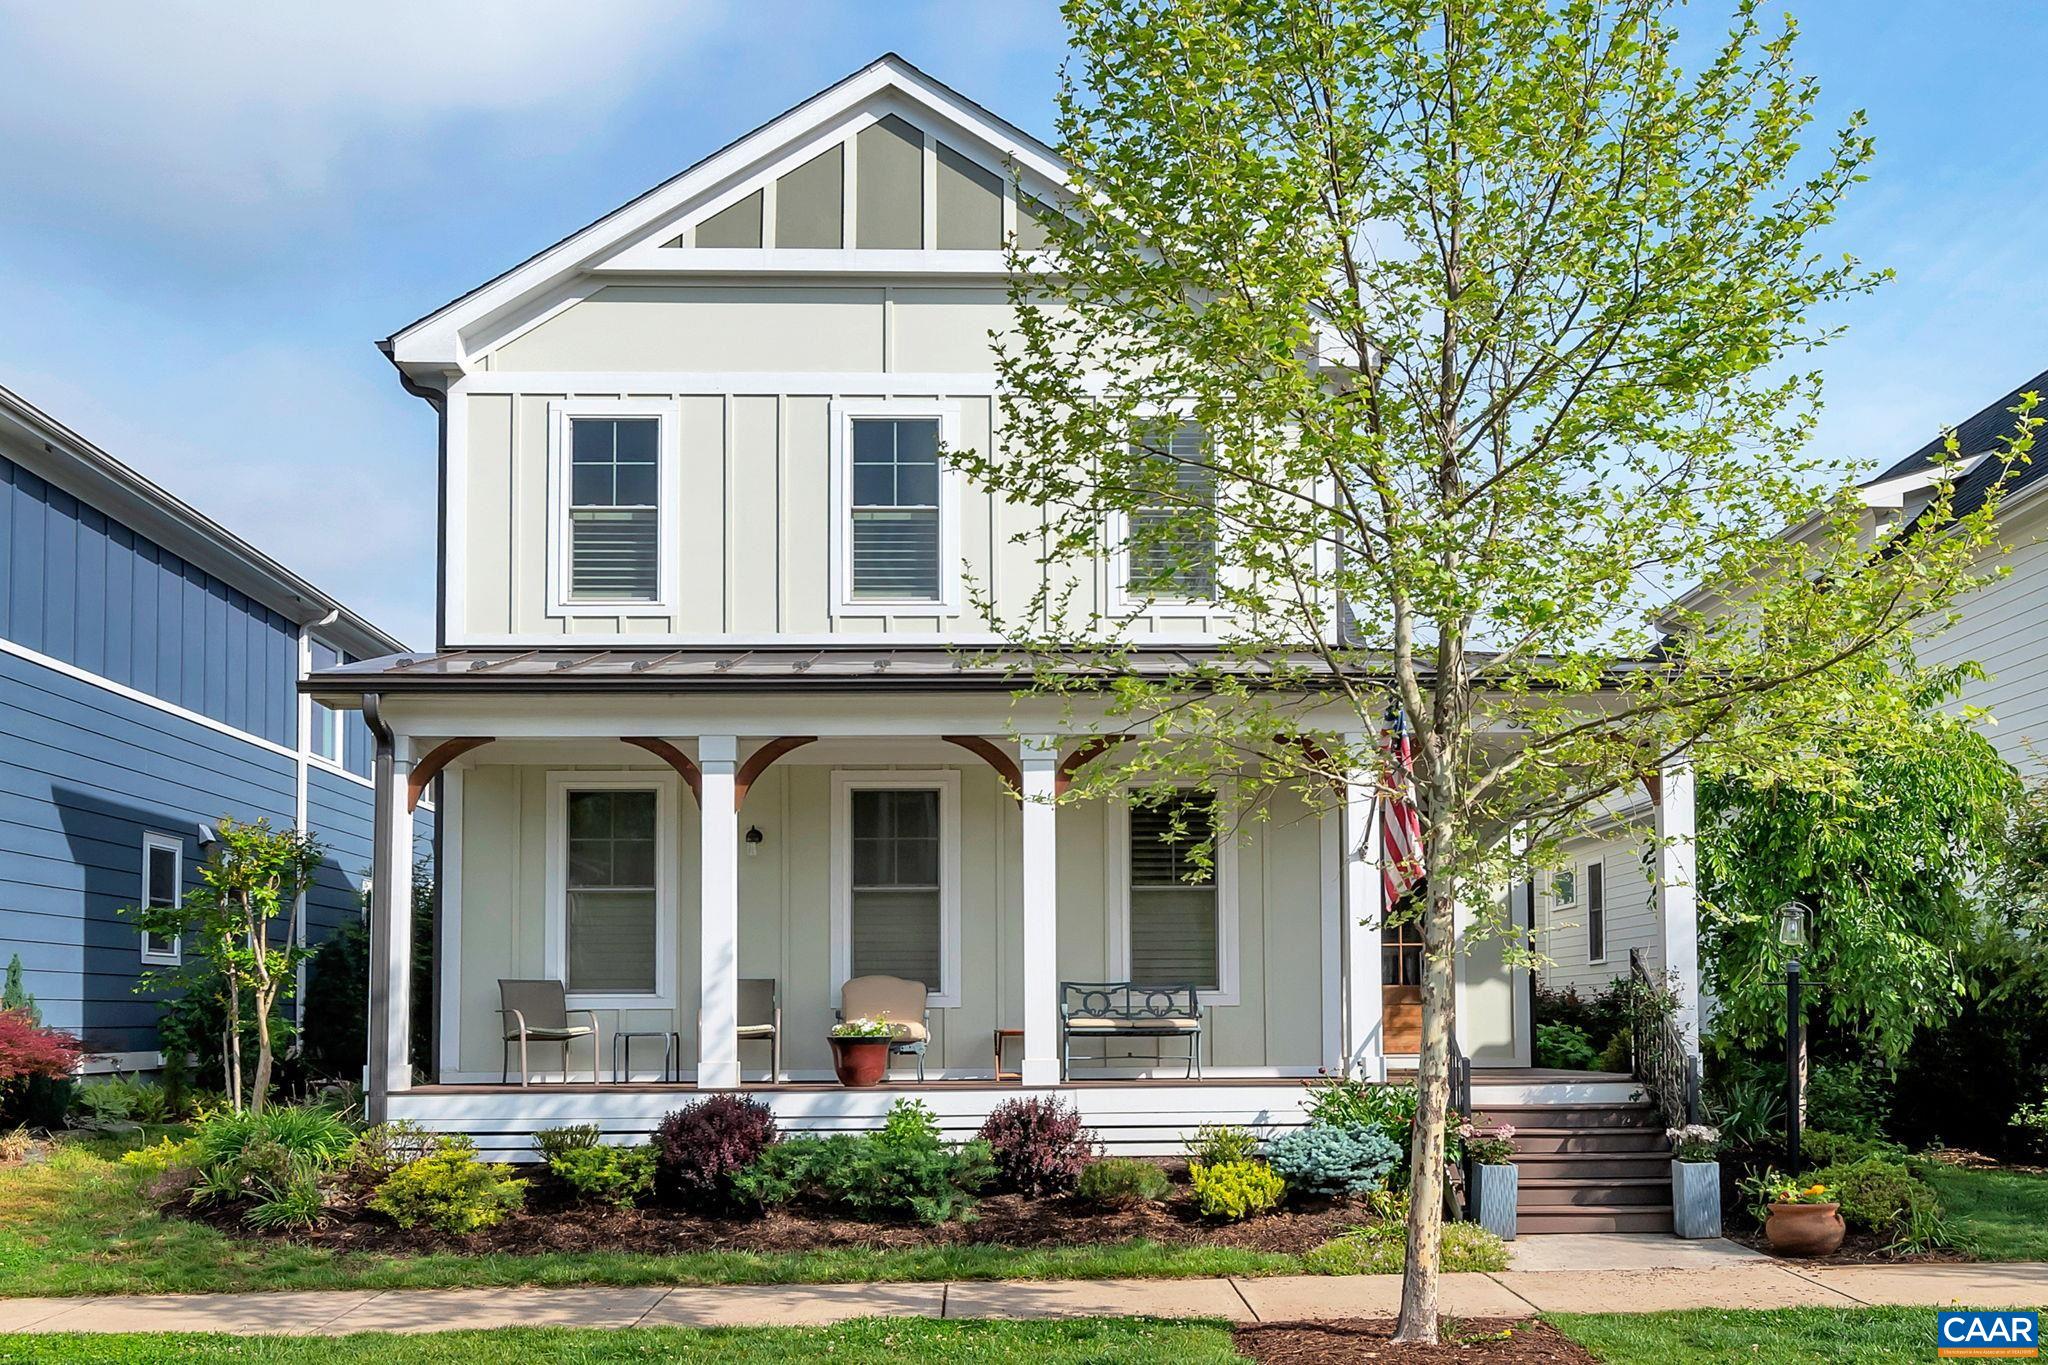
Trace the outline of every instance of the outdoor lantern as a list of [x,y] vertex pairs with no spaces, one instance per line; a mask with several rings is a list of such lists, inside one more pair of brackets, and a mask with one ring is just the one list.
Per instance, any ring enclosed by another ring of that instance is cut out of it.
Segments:
[[744,838],[747,853],[749,857],[757,856],[765,837],[758,826],[750,826],[746,832]]
[[1806,944],[1807,928],[1812,912],[1803,902],[1796,899],[1785,902],[1779,909],[1778,940],[1780,944],[1793,949],[1803,948]]

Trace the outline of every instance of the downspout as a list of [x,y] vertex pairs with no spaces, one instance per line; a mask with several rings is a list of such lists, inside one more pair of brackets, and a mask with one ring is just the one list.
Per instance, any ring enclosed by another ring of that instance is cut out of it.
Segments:
[[399,798],[395,778],[395,738],[381,715],[379,694],[363,694],[363,715],[374,740],[373,785],[373,849],[369,914],[369,982],[366,1035],[365,1101],[367,1121],[380,1124],[388,1120],[390,1037],[391,954],[385,949],[392,933],[390,892],[396,881],[390,833],[395,822],[394,804]]

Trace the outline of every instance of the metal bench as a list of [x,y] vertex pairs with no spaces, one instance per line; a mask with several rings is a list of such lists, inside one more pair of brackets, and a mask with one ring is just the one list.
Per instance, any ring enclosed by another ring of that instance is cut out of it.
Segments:
[[1060,1012],[1062,1080],[1069,1079],[1072,1044],[1076,1038],[1140,1037],[1161,1038],[1180,1037],[1188,1040],[1188,1078],[1201,1076],[1200,1035],[1203,1027],[1196,985],[1151,985],[1122,981],[1118,982],[1062,982]]

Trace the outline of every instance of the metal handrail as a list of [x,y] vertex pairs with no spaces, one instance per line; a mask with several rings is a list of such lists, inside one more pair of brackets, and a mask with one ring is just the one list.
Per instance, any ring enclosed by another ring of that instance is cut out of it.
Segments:
[[1628,1013],[1632,1074],[1656,1105],[1667,1127],[1675,1128],[1699,1122],[1701,1081],[1699,1061],[1686,1046],[1682,1031],[1672,1014],[1654,1007],[1661,986],[1651,975],[1640,949],[1631,947]]
[[[1470,1059],[1462,1052],[1454,1028],[1448,1031],[1449,1073],[1449,1108],[1468,1122],[1472,1120],[1472,1067]],[[1468,1155],[1456,1167],[1460,1179],[1451,1211],[1454,1216],[1463,1216],[1473,1182],[1472,1164]]]

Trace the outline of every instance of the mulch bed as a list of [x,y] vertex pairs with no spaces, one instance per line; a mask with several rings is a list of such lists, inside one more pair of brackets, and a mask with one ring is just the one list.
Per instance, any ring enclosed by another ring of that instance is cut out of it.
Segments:
[[[839,1248],[907,1248],[984,1245],[1035,1248],[1112,1243],[1141,1238],[1168,1244],[1298,1253],[1371,1220],[1364,1204],[1346,1199],[1307,1202],[1233,1225],[1203,1220],[1184,1186],[1162,1204],[1112,1211],[1069,1197],[1034,1199],[1002,1194],[980,1200],[972,1220],[932,1226],[910,1223],[868,1223],[812,1211],[771,1210],[750,1218],[708,1218],[662,1208],[615,1209],[572,1201],[548,1176],[531,1177],[526,1207],[482,1232],[454,1237],[422,1227],[404,1231],[376,1213],[345,1213],[310,1233],[279,1234],[276,1239],[336,1250],[376,1252],[566,1253],[594,1251],[658,1254],[722,1251],[780,1253]],[[165,1212],[201,1218],[241,1237],[263,1236],[244,1227],[233,1210],[193,1210],[172,1202]]]
[[[1887,1239],[1876,1234],[1850,1229],[1841,1247],[1830,1255],[1818,1257],[1778,1257],[1786,1265],[1889,1265],[1959,1263],[1973,1260],[1967,1253],[1952,1248],[1917,1252],[1886,1252]],[[1729,1239],[1768,1255],[1773,1254],[1761,1227],[1745,1228],[1729,1227],[1725,1234]]]
[[1431,1361],[1536,1363],[1543,1365],[1597,1365],[1598,1358],[1545,1323],[1535,1319],[1443,1319],[1437,1346],[1394,1345],[1391,1340],[1395,1324],[1389,1319],[1340,1319],[1325,1321],[1245,1325],[1234,1330],[1237,1349],[1264,1365],[1344,1365],[1348,1362]]

